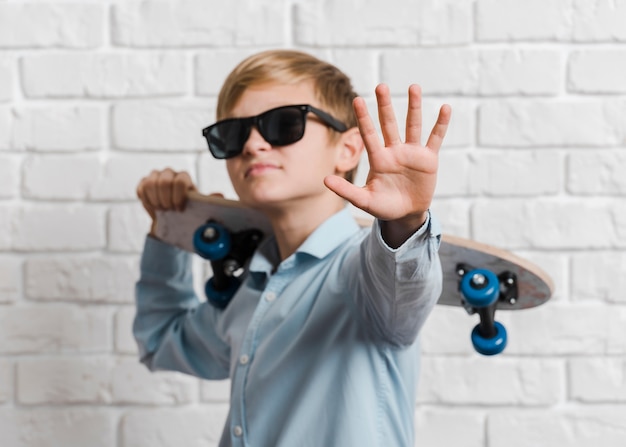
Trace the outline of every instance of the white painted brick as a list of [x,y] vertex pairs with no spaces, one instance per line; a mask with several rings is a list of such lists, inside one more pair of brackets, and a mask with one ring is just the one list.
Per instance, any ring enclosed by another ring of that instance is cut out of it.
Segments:
[[55,47],[78,48],[94,48],[103,44],[106,9],[100,5],[82,5],[78,3],[59,4],[33,3],[8,3],[0,5],[0,47],[7,48],[40,48]]
[[196,86],[195,90],[198,95],[206,95],[217,96],[228,74],[242,61],[247,57],[258,52],[257,49],[240,49],[233,50],[218,49],[205,53],[201,53],[196,56],[194,63],[194,68]]
[[186,408],[147,410],[136,410],[128,411],[121,420],[120,428],[122,445],[126,447],[170,447],[176,445],[196,445],[217,446],[222,433],[223,425],[226,419],[228,407],[212,405],[199,408]]
[[138,354],[138,348],[132,333],[132,327],[136,311],[135,306],[124,306],[117,311],[115,315],[115,348],[116,352],[124,354],[131,354],[137,356]]
[[515,0],[477,0],[475,9],[476,19],[475,33],[478,41],[541,41],[567,40],[571,35],[571,16],[573,0],[529,0],[522,2]]
[[626,326],[626,308],[619,306],[615,306],[608,309],[610,316],[607,320],[608,321],[607,326],[608,339],[607,346],[607,354],[617,354],[622,356],[622,359],[626,353],[626,337],[624,337],[624,329]]
[[505,248],[521,248],[580,249],[622,247],[626,245],[626,231],[620,229],[619,218],[626,219],[625,213],[616,206],[616,201],[608,199],[582,200],[535,200],[509,199],[501,200],[480,201],[472,208],[472,218],[473,238],[483,242]]
[[614,100],[596,101],[512,101],[487,102],[479,108],[479,143],[484,146],[512,147],[557,146],[583,147],[588,146],[622,145],[626,138],[626,129],[623,125],[623,117],[626,113],[626,103]]
[[162,371],[158,372],[151,372],[135,358],[119,361],[112,372],[112,395],[114,402],[122,404],[178,405],[191,403],[197,400],[199,384],[196,378],[179,373]]
[[582,402],[626,402],[626,358],[576,358],[570,360],[571,397]]
[[443,226],[444,233],[467,238],[470,233],[469,225],[470,207],[469,201],[464,199],[440,199],[436,197],[431,206],[431,210],[434,215],[440,222]]
[[112,34],[114,43],[119,46],[142,47],[195,47],[202,46],[217,47],[232,46],[278,46],[284,43],[284,29],[286,21],[286,11],[282,3],[269,0],[242,0],[225,2],[218,0],[209,1],[167,2],[134,2],[129,4],[119,3],[114,5],[112,17]]
[[623,174],[626,170],[626,151],[591,151],[589,152],[577,152],[571,153],[568,157],[568,170],[567,185],[568,191],[574,194],[590,195],[591,194],[607,194],[624,195],[626,192],[626,176]]
[[111,343],[110,313],[106,310],[95,308],[84,308],[62,305],[47,306],[39,305],[38,306],[10,307],[0,307],[0,338],[12,342],[0,344],[0,353],[14,354],[27,353],[82,352],[89,352],[109,350]]
[[101,200],[121,200],[136,199],[136,189],[141,179],[149,174],[153,170],[160,170],[169,167],[177,171],[188,171],[193,179],[195,168],[195,159],[193,155],[151,154],[111,154],[106,160],[101,174],[94,183],[89,195],[90,199]]
[[203,402],[224,403],[228,403],[230,400],[230,394],[231,380],[222,380],[218,381],[212,380],[201,382],[201,398]]
[[420,391],[417,403],[505,405],[536,406],[546,406],[553,405],[560,401],[564,396],[560,385],[565,377],[565,366],[562,360],[548,360],[526,359],[522,362],[516,359],[511,359],[504,357],[486,358],[476,354],[472,357],[424,357],[421,363]]
[[7,107],[0,107],[0,150],[6,150],[12,147],[11,140],[11,135],[13,124],[13,120],[12,116],[11,109]]
[[140,253],[143,249],[146,235],[149,231],[151,226],[151,219],[143,207],[137,202],[132,204],[125,204],[115,205],[110,208],[108,216],[108,249],[113,252],[134,253]]
[[469,179],[468,192],[475,194],[490,196],[544,196],[555,195],[560,191],[562,166],[561,157],[556,151],[528,151],[495,150],[470,153]]
[[22,193],[24,197],[39,199],[82,199],[87,198],[91,189],[96,181],[101,170],[101,160],[95,155],[84,155],[72,154],[70,155],[39,155],[27,157],[23,165]]
[[374,52],[370,50],[350,49],[335,49],[329,57],[326,57],[322,54],[316,54],[316,56],[332,63],[346,74],[351,80],[355,92],[362,96],[367,96],[373,94],[375,86],[379,82],[378,75],[378,55]]
[[13,398],[13,371],[14,367],[12,362],[4,359],[0,359],[0,403],[10,402]]
[[215,159],[208,152],[202,155],[199,160],[198,186],[201,191],[208,193],[222,193],[226,198],[233,199],[237,199],[238,197],[232,186],[226,167],[225,161]]
[[106,245],[105,222],[105,210],[102,206],[81,205],[61,205],[57,206],[49,205],[40,205],[42,206],[20,208],[16,210],[12,224],[12,248],[21,251],[76,251],[102,248]]
[[17,157],[4,155],[0,155],[0,198],[11,198],[17,196],[19,189],[19,174],[20,168],[19,168],[21,160]]
[[17,399],[19,403],[25,405],[48,404],[68,404],[103,403],[111,401],[111,391],[110,382],[113,360],[109,358],[82,356],[80,358],[72,357],[63,358],[59,357],[42,359],[20,360],[17,365]]
[[623,81],[626,76],[626,51],[621,49],[613,50],[615,49],[606,50],[575,51],[569,56],[567,84],[569,91],[588,94],[593,93],[605,94],[606,93],[626,93],[626,87]]
[[306,46],[361,46],[384,45],[404,46],[411,45],[444,45],[468,43],[472,40],[472,12],[470,3],[457,0],[412,2],[400,0],[390,0],[383,3],[372,0],[364,1],[334,1],[300,2],[296,4],[294,29],[296,43]]
[[[422,352],[426,354],[457,354],[468,355],[474,353],[470,337],[471,331],[478,322],[477,316],[470,316],[462,307],[437,305],[433,310],[431,314],[426,321],[420,334],[421,342]],[[429,386],[421,379],[420,379],[420,387]],[[431,360],[425,360],[422,362],[428,362]]]
[[592,252],[572,255],[572,298],[576,300],[595,300],[626,304],[626,270],[626,252]]
[[9,303],[13,302],[19,298],[22,278],[21,267],[21,261],[14,259],[4,259],[0,258],[0,303]]
[[470,185],[470,175],[473,174],[470,168],[471,163],[468,152],[464,151],[442,150],[439,155],[439,166],[436,191],[438,197],[445,197],[466,196],[471,194]]
[[186,60],[183,54],[170,53],[150,54],[39,54],[24,57],[22,61],[23,83],[25,96],[33,98],[97,97],[95,98],[181,95],[186,91]]
[[559,92],[560,82],[560,56],[556,50],[491,50],[480,51],[464,48],[452,48],[450,49],[435,49],[395,51],[384,53],[382,59],[382,81],[390,84],[392,91],[397,92],[412,83],[419,83],[427,94],[492,95],[502,95],[519,94],[526,95],[555,94]]
[[59,151],[98,150],[102,148],[105,134],[105,125],[104,121],[105,111],[101,107],[81,106],[66,107],[52,106],[40,107],[19,108],[14,113],[14,120],[11,141],[11,147],[15,149],[23,149],[37,151]]
[[206,141],[202,135],[202,129],[214,122],[214,112],[203,104],[169,103],[126,103],[116,105],[113,110],[112,125],[113,144],[116,148],[131,150],[162,150],[166,151],[197,150],[206,150]]
[[139,276],[138,260],[124,257],[86,257],[66,256],[62,258],[37,257],[27,260],[25,264],[25,295],[30,298],[38,300],[59,300],[106,303],[132,303],[134,299],[134,284]]
[[13,223],[16,219],[16,214],[17,210],[15,207],[0,205],[0,250],[9,250],[12,245],[12,239]]
[[574,41],[588,42],[611,41],[626,41],[626,29],[623,25],[626,21],[626,5],[623,1],[607,0],[597,0],[591,2],[587,0],[574,0],[574,13],[572,18],[573,34]]
[[474,410],[436,409],[417,409],[415,420],[415,427],[416,439],[415,446],[444,447],[456,446],[471,447],[484,447],[486,434],[486,416],[483,412]]
[[487,431],[488,445],[493,446],[524,447],[552,447],[557,446],[580,447],[588,447],[594,445],[606,447],[622,447],[626,438],[626,409],[622,406],[596,406],[592,408],[582,408],[558,410],[553,409],[549,410],[529,412],[525,411],[495,411],[488,416]]
[[117,445],[117,434],[116,430],[117,416],[111,410],[82,408],[52,408],[48,409],[28,408],[0,408],[0,429],[3,445],[9,447],[48,447],[52,446],[75,447],[109,447]]
[[9,58],[4,56],[0,56],[0,102],[9,101],[13,98],[13,92],[15,87],[14,78],[13,66],[15,62],[12,58]]

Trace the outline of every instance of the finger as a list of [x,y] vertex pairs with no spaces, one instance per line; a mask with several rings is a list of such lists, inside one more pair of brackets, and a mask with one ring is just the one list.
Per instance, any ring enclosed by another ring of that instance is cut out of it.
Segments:
[[358,97],[353,100],[353,107],[357,121],[357,124],[362,138],[366,148],[369,153],[373,153],[381,147],[379,138],[373,122],[370,116],[364,98]]
[[326,187],[342,198],[348,201],[357,207],[366,211],[369,211],[369,194],[364,188],[358,187],[348,181],[344,178],[336,175],[326,176],[324,180]]
[[422,104],[421,89],[419,85],[414,84],[409,87],[408,95],[409,99],[406,123],[406,143],[419,145],[421,142],[422,120]]
[[160,174],[157,183],[157,192],[159,207],[162,209],[168,210],[173,208],[173,183],[176,173],[176,172],[169,168],[165,168]]
[[176,174],[173,180],[173,193],[172,202],[175,209],[179,211],[183,211],[186,205],[187,201],[187,195],[189,191],[193,191],[197,190],[192,180],[187,172],[181,172]]
[[149,207],[150,209],[155,210],[159,208],[159,201],[157,191],[157,183],[159,175],[159,171],[153,170],[148,176],[143,179],[141,187],[142,187],[142,192],[144,207]]
[[375,90],[378,107],[378,115],[385,145],[387,147],[399,144],[401,142],[396,119],[392,104],[388,86],[384,84],[379,84]]
[[445,103],[441,108],[438,116],[437,121],[432,130],[426,145],[429,148],[433,150],[438,151],[440,148],[447,131],[451,116],[451,107]]

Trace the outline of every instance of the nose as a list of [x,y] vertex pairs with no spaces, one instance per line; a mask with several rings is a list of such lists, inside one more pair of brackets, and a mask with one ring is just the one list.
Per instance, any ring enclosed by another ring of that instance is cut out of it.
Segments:
[[272,149],[272,147],[263,137],[255,126],[253,126],[248,137],[248,138],[244,144],[243,154],[253,154],[260,151],[267,151]]

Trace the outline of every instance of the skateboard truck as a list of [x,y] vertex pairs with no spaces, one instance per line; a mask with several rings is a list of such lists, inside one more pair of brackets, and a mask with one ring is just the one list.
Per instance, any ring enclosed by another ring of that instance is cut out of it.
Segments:
[[487,269],[477,269],[465,264],[458,264],[456,270],[460,278],[459,289],[463,297],[463,307],[471,314],[478,313],[481,322],[473,329],[471,336],[472,342],[476,351],[484,355],[495,355],[500,353],[505,349],[507,342],[507,333],[505,327],[495,320],[495,313],[498,303],[503,302],[512,305],[516,303],[518,295],[517,281],[516,274],[506,271],[498,275]]
[[216,307],[224,310],[240,286],[239,278],[243,273],[245,265],[263,239],[263,233],[255,228],[232,233],[222,225],[210,219],[195,231],[193,238],[194,249],[197,254],[210,261],[214,276],[205,283],[205,293],[209,302]]

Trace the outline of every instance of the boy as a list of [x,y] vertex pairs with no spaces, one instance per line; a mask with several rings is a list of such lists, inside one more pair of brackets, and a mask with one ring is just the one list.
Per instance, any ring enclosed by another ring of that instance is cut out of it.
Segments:
[[[363,99],[354,94],[349,79],[334,66],[297,51],[267,51],[246,59],[228,76],[218,98],[217,123],[204,130],[212,155],[225,159],[231,181],[241,201],[265,213],[273,225],[274,237],[261,245],[251,260],[245,280],[224,311],[199,301],[193,292],[189,254],[147,237],[137,289],[137,314],[133,328],[142,360],[151,370],[166,369],[180,371],[207,379],[231,379],[231,406],[219,446],[411,446],[419,354],[416,340],[419,330],[440,295],[442,275],[438,255],[440,230],[428,212],[436,182],[438,152],[450,118],[450,107],[444,104],[426,146],[421,145],[421,92],[417,85],[410,86],[405,142],[401,142],[387,86],[380,85],[375,89],[384,143],[379,140]],[[186,192],[195,188],[188,175],[167,169],[143,178],[136,192],[152,218],[157,209],[183,209]],[[345,199],[376,217],[372,229],[360,229],[345,206]],[[371,166],[364,188],[350,183],[365,145]]]

